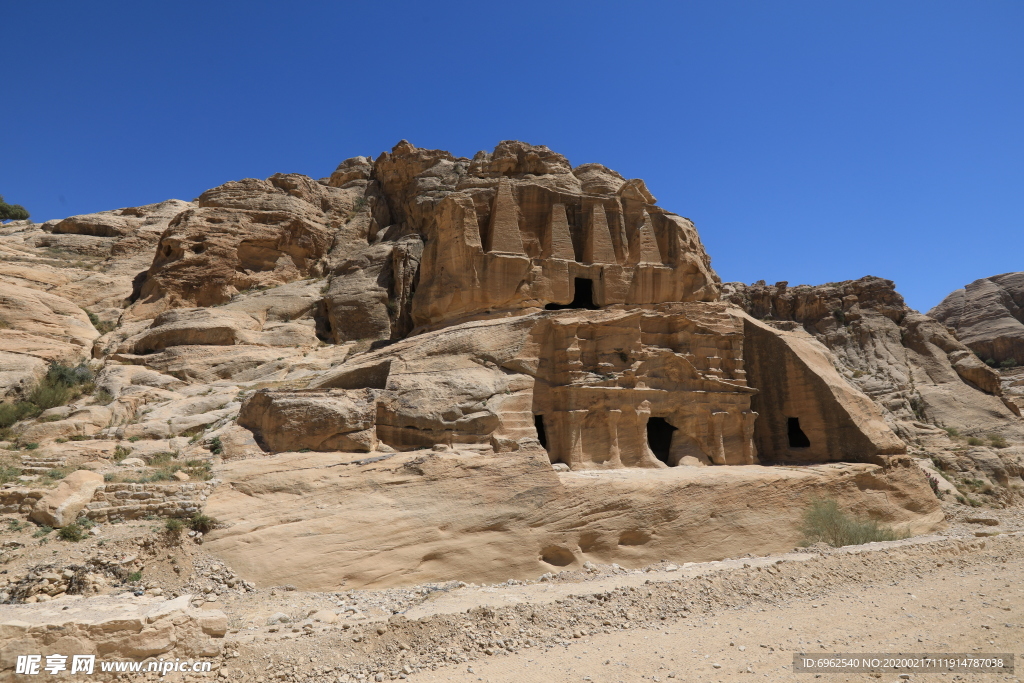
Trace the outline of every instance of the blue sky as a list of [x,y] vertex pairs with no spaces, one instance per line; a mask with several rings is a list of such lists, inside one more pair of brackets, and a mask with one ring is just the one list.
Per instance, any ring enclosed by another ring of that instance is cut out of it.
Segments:
[[1017,1],[717,1],[711,2],[344,2],[6,3],[0,65],[6,96],[0,108],[0,195],[24,206],[39,220],[178,198],[189,199],[225,181],[289,171],[324,177],[344,158],[386,151],[401,139],[467,156],[507,138],[547,145],[576,163],[601,162],[628,177],[643,177],[663,207],[694,219],[722,279],[816,284],[872,274],[893,279],[912,306],[926,311],[950,291],[982,276],[1024,269],[1024,3]]

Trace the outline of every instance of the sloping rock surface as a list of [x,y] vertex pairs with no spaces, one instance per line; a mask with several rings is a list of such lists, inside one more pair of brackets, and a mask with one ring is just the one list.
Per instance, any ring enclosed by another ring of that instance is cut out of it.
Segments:
[[1016,365],[1024,366],[1024,272],[1014,272],[980,279],[950,294],[927,314],[953,329],[961,341],[982,357],[1000,363],[1013,360]]

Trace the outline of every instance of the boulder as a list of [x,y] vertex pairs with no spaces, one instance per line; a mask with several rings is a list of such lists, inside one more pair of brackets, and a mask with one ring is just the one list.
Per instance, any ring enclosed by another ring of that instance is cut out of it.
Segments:
[[54,490],[49,491],[34,505],[29,518],[38,523],[57,528],[73,523],[80,513],[91,500],[97,488],[102,485],[104,480],[102,475],[88,470],[77,470],[63,479]]
[[238,424],[251,430],[259,443],[267,450],[278,451],[307,449],[323,451],[372,451],[376,445],[375,419],[376,415],[376,393],[372,390],[349,391],[336,389],[327,391],[299,391],[291,392],[260,390],[245,400],[238,417]]

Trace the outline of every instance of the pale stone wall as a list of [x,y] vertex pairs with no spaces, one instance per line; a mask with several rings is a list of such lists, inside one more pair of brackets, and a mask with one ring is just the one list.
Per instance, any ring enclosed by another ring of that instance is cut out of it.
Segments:
[[[106,483],[98,487],[89,503],[85,507],[85,516],[94,521],[104,522],[120,519],[134,519],[151,515],[163,517],[187,517],[201,511],[208,496],[217,482],[213,480],[208,482],[161,483]],[[29,514],[33,507],[50,489],[11,488],[0,490],[0,514]]]

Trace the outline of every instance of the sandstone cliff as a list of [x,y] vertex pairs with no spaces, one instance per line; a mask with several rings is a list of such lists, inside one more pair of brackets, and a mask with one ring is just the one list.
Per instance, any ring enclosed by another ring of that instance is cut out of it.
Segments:
[[[851,508],[914,532],[938,528],[943,514],[923,472],[904,455],[920,438],[947,437],[941,426],[1019,439],[1019,422],[1002,399],[998,377],[934,320],[909,311],[887,281],[867,279],[821,289],[722,285],[691,221],[658,206],[645,184],[593,163],[576,166],[548,148],[508,141],[468,159],[402,142],[376,159],[352,157],[321,181],[294,174],[228,182],[197,198],[37,224],[23,222],[0,227],[0,276],[9,287],[0,307],[0,389],[19,407],[53,362],[89,364],[94,380],[67,404],[18,413],[2,437],[23,450],[22,466],[31,482],[54,467],[86,466],[121,480],[127,464],[150,477],[173,456],[180,482],[158,502],[117,505],[100,485],[79,514],[105,519],[191,513],[202,503],[223,525],[209,536],[209,547],[261,582],[302,574],[310,585],[391,584],[440,578],[509,578],[594,559],[636,567],[664,556],[682,560],[792,548],[803,505],[813,497],[834,496]],[[969,451],[970,469],[1008,489],[1021,481],[1009,449]],[[263,560],[273,551],[289,557],[273,569]]]
[[[1012,473],[1021,471],[1022,451],[1017,444],[1024,442],[1024,425],[1017,405],[1004,394],[999,373],[982,362],[974,352],[939,321],[908,308],[890,280],[867,276],[859,280],[815,286],[802,285],[791,288],[785,281],[774,285],[731,283],[723,285],[723,299],[735,303],[765,324],[781,330],[797,330],[808,334],[833,352],[836,368],[846,381],[871,398],[881,410],[888,425],[907,443],[929,446],[937,457],[961,462],[956,469],[988,471],[994,483],[1003,477],[993,473],[1002,466]],[[964,450],[963,439],[992,441],[1010,448]],[[992,460],[1001,463],[993,469]]]
[[954,330],[961,341],[983,358],[1005,367],[1024,366],[1024,272],[1015,272],[979,279],[963,288],[951,293],[929,312],[930,316],[942,322]]

